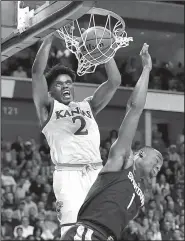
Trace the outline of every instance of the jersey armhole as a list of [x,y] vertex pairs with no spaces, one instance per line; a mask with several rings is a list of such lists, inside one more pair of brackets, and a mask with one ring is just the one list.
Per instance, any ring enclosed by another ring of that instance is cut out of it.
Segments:
[[96,118],[96,116],[93,110],[91,105],[91,101],[93,97],[94,96],[90,96],[86,98],[85,97],[84,101],[88,102],[89,105],[94,118],[95,120]]
[[51,118],[53,112],[55,100],[54,99],[51,103],[50,112],[49,110],[48,117],[41,127],[42,132],[44,128],[46,125],[47,125]]

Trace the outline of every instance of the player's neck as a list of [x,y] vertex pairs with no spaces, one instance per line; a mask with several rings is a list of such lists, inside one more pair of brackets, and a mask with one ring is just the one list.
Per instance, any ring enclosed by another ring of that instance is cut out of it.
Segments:
[[143,168],[140,162],[134,161],[133,167],[134,166],[135,173],[137,173],[137,177],[140,178],[144,178],[145,177],[144,173]]

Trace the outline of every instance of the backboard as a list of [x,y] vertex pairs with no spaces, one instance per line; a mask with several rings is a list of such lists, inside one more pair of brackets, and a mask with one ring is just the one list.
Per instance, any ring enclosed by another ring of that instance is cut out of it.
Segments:
[[[2,28],[1,61],[2,61],[10,57],[16,53],[32,45],[39,40],[44,38],[56,30],[74,20],[80,17],[90,10],[94,5],[94,1],[2,1]],[[22,27],[20,27],[22,23]]]

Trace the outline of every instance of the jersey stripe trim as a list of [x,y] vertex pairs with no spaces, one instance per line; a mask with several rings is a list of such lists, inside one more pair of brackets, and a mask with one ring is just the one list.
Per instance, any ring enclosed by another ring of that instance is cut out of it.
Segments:
[[133,193],[132,197],[127,207],[127,211],[129,209],[135,197],[135,193]]
[[54,101],[53,99],[53,102],[51,104],[51,108],[49,113],[48,116],[47,120],[45,121],[41,127],[41,130],[45,129],[44,128],[50,120],[53,112],[54,106],[55,99]]

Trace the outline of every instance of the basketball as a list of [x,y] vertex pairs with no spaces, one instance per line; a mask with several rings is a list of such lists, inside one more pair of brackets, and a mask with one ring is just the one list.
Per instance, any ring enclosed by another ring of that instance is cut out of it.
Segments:
[[113,35],[110,30],[106,29],[103,27],[98,26],[96,27],[92,27],[86,30],[82,35],[82,37],[79,43],[80,49],[83,56],[93,64],[97,64],[101,62],[106,60],[109,57],[113,56],[114,52],[114,49],[110,47],[115,44],[115,39]]

